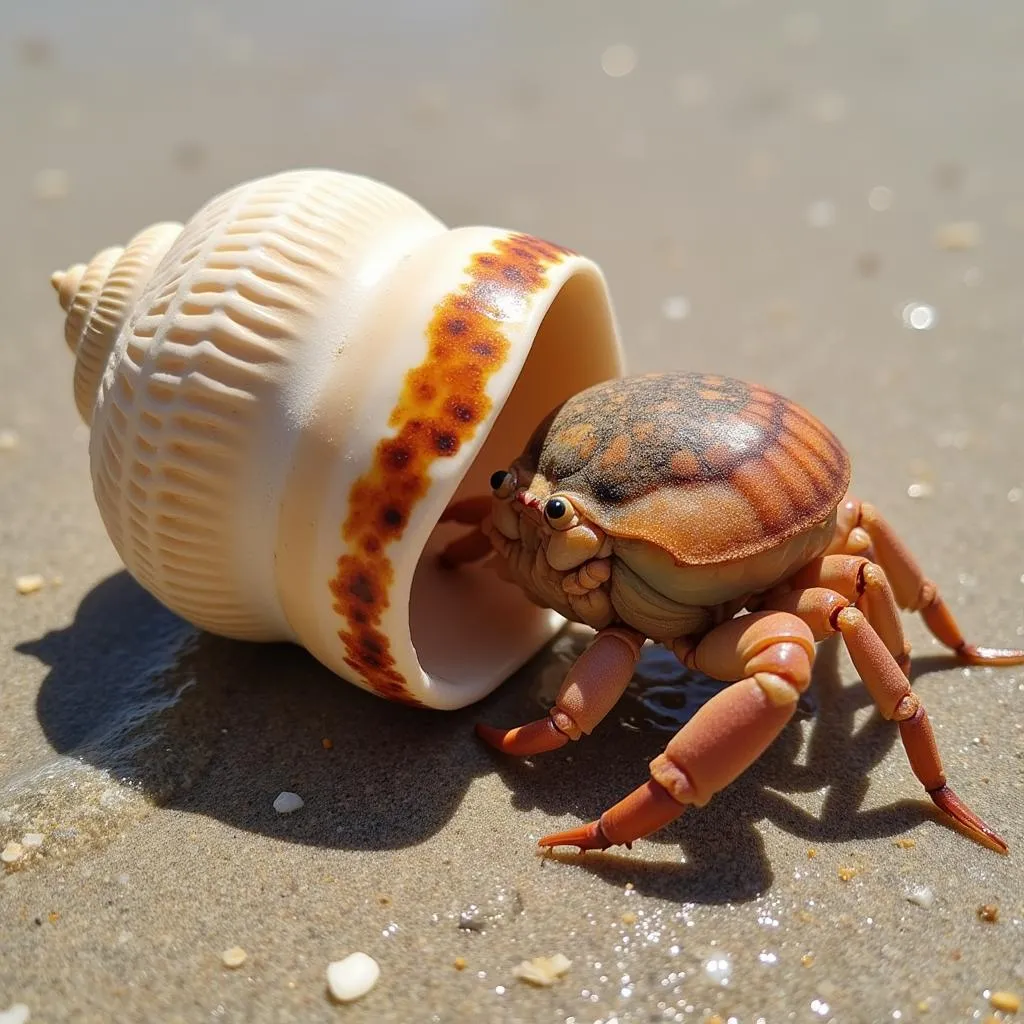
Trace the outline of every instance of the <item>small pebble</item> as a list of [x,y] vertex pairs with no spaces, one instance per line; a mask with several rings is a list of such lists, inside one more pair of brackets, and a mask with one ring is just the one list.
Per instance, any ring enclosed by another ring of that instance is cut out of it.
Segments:
[[39,833],[29,833],[22,836],[21,844],[27,849],[38,848],[42,846],[44,841],[44,836]]
[[808,952],[801,956],[800,962],[803,967],[808,968],[813,965],[815,958],[813,953]]
[[45,579],[40,573],[22,575],[16,578],[15,585],[17,592],[22,595],[28,595],[36,592],[42,589],[45,584]]
[[632,912],[627,912],[623,914],[621,919],[623,924],[627,925],[632,925],[636,923],[637,919],[637,915]]
[[461,971],[465,969],[467,965],[467,961],[462,957],[458,957],[454,959],[453,965],[456,970]]
[[994,1009],[1009,1013],[1015,1013],[1020,1009],[1021,1003],[1020,997],[1014,993],[1006,991],[996,991],[991,994],[990,999],[990,1003]]
[[43,201],[57,201],[66,198],[70,189],[70,179],[67,172],[60,169],[53,168],[40,170],[34,177],[32,188],[36,198]]
[[321,741],[322,749],[328,750],[332,749],[334,745],[333,740],[327,737],[323,737]]
[[894,845],[903,849],[910,849],[916,847],[916,840],[909,838],[899,838],[894,841]]
[[22,845],[15,841],[8,841],[0,855],[0,862],[7,864],[14,864],[18,862],[23,858],[25,851]]
[[907,900],[923,908],[927,909],[933,906],[935,901],[935,896],[933,890],[926,886],[914,886],[906,896]]
[[977,915],[980,920],[990,923],[996,923],[999,919],[999,911],[998,906],[991,904],[984,904],[977,909]]
[[232,968],[236,968],[242,965],[247,959],[247,954],[245,950],[238,946],[234,946],[224,951],[221,955],[221,960],[225,967]]
[[30,1011],[28,1005],[21,1003],[11,1005],[6,1011],[0,1012],[0,1024],[25,1024],[30,1018]]
[[379,965],[372,957],[362,952],[356,952],[341,960],[329,963],[326,973],[328,987],[333,998],[340,1002],[348,1002],[356,1000],[367,994],[377,983],[380,973]]
[[572,963],[564,955],[559,953],[551,957],[538,957],[528,961],[524,960],[513,969],[514,976],[521,980],[537,986],[549,986],[568,971]]
[[0,431],[0,451],[12,451],[18,446],[19,440],[18,434],[12,430],[6,429]]
[[915,482],[908,485],[907,492],[909,498],[916,499],[921,499],[931,497],[934,493],[934,489],[932,485],[926,482]]
[[273,803],[273,807],[276,812],[280,814],[288,814],[296,811],[304,806],[304,800],[297,794],[285,791],[280,793]]
[[962,251],[972,249],[978,246],[981,240],[981,227],[976,221],[961,221],[943,225],[935,231],[935,244],[940,248],[947,251]]
[[858,874],[858,870],[853,867],[840,867],[837,873],[840,880],[844,882],[850,881],[852,879]]

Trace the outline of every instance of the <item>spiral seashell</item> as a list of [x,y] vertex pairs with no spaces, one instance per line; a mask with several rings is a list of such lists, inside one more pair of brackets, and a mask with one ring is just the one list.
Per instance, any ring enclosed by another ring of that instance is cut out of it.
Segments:
[[449,228],[411,198],[380,182],[334,170],[289,171],[244,183],[210,200],[186,224],[160,223],[51,278],[66,316],[65,339],[75,355],[74,391],[77,410],[90,428],[90,463],[95,499],[109,537],[132,576],[166,606],[201,629],[242,640],[298,642],[339,676],[384,697],[431,708],[458,708],[483,697],[538,650],[564,624],[558,615],[530,604],[518,589],[483,568],[446,574],[431,557],[452,533],[439,517],[452,500],[486,492],[489,473],[508,462],[544,414],[575,391],[624,371],[618,332],[604,276],[592,260],[529,235],[488,227]]

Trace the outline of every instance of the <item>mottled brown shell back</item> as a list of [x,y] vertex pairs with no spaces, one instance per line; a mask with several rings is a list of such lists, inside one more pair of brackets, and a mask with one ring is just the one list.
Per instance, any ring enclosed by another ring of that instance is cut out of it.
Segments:
[[763,387],[728,378],[682,373],[662,373],[607,381],[570,398],[536,429],[523,460],[542,474],[554,490],[567,495],[582,513],[613,536],[644,540],[663,548],[682,564],[706,564],[731,561],[763,552],[822,522],[834,511],[850,484],[850,463],[846,452],[831,432],[805,409]]

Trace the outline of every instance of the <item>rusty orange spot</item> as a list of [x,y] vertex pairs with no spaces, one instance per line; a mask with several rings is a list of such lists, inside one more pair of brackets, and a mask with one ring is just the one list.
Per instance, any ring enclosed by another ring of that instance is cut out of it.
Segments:
[[455,455],[491,410],[492,402],[485,392],[490,379],[508,357],[509,343],[500,328],[504,310],[545,286],[548,269],[573,252],[529,235],[517,234],[495,242],[494,251],[472,255],[466,271],[469,280],[438,303],[427,329],[428,353],[422,364],[406,372],[400,397],[388,420],[395,433],[377,445],[371,467],[353,483],[342,533],[348,551],[338,559],[336,575],[330,581],[335,611],[345,622],[338,634],[346,649],[345,662],[381,696],[418,706],[396,664],[387,637],[380,627],[395,573],[386,548],[401,538],[415,506],[428,492],[432,462]]

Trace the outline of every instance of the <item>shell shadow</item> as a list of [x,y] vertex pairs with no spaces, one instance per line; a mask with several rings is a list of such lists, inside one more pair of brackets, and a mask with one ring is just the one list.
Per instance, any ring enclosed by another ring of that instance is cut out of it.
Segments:
[[[678,820],[642,842],[672,846],[671,859],[646,862],[618,849],[582,855],[563,849],[543,854],[544,859],[574,865],[619,886],[630,880],[639,891],[665,899],[710,904],[752,900],[767,890],[773,881],[771,863],[756,824],[763,820],[810,843],[839,843],[900,835],[921,822],[940,818],[924,795],[863,811],[871,772],[899,742],[898,729],[879,715],[861,682],[842,683],[837,637],[819,645],[812,682],[793,720],[759,760],[703,808],[689,808]],[[663,649],[647,648],[637,675],[619,706],[589,737],[554,753],[516,762],[495,753],[494,764],[512,793],[513,807],[592,820],[648,777],[648,763],[687,720],[724,685],[685,670]],[[528,706],[484,709],[488,723],[510,725],[536,717],[537,705],[551,705],[559,682],[540,680],[535,686]],[[954,658],[921,657],[912,668],[913,679],[958,664]],[[813,815],[783,794],[824,793],[820,811]],[[587,637],[577,636],[557,640],[567,664],[585,648]],[[916,781],[906,765],[910,793]]]
[[[472,776],[489,770],[487,756],[472,740],[471,713],[425,712],[388,703],[343,681],[295,645],[233,642],[196,630],[167,610],[122,571],[104,580],[83,598],[72,624],[16,646],[50,666],[35,702],[39,722],[55,751],[83,761],[144,792],[155,803],[214,817],[239,828],[308,844],[351,849],[391,849],[419,843],[441,829],[455,811]],[[278,815],[271,804],[281,790],[301,793],[311,814]]]

